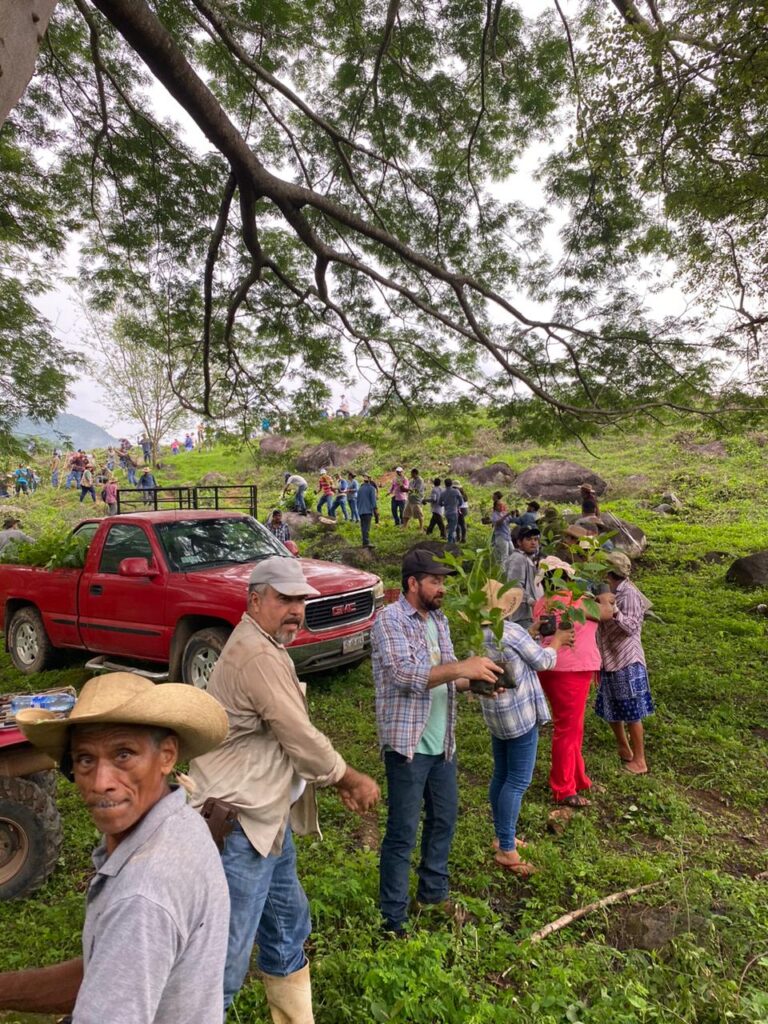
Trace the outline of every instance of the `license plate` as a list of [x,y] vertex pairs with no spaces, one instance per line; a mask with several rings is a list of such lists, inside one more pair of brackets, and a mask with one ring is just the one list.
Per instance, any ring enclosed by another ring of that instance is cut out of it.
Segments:
[[367,638],[367,633],[362,632],[346,638],[342,642],[342,653],[345,654],[364,649]]

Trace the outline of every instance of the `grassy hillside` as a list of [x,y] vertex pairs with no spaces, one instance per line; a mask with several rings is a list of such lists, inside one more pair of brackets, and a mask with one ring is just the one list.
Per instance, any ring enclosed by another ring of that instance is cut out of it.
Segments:
[[[660,618],[645,625],[644,638],[657,714],[646,724],[650,775],[634,778],[621,770],[608,727],[588,712],[585,747],[588,770],[600,788],[590,810],[575,817],[559,837],[547,831],[549,735],[544,731],[533,785],[524,803],[520,828],[542,873],[524,883],[497,871],[490,855],[491,826],[486,793],[491,769],[490,742],[477,705],[462,702],[458,731],[461,813],[452,859],[452,887],[471,913],[473,922],[458,932],[417,920],[409,942],[383,942],[378,934],[376,848],[385,810],[359,819],[347,813],[333,793],[322,795],[323,842],[299,841],[300,870],[313,907],[312,955],[317,1023],[480,1024],[610,1024],[768,1024],[768,882],[753,877],[768,868],[766,620],[753,611],[768,593],[739,591],[723,582],[731,557],[768,547],[767,468],[763,437],[723,437],[726,455],[709,456],[690,450],[691,443],[713,440],[685,424],[639,435],[605,435],[590,455],[575,444],[551,450],[506,440],[481,416],[448,414],[416,435],[402,423],[329,423],[322,434],[341,443],[361,439],[377,453],[360,466],[379,474],[397,464],[443,475],[452,456],[475,451],[521,470],[543,456],[569,457],[599,472],[612,486],[604,506],[642,526],[651,542],[635,576]],[[0,969],[53,961],[77,953],[92,829],[68,783],[58,783],[68,833],[60,868],[43,890],[26,901],[0,906]],[[370,666],[311,681],[311,714],[353,765],[383,779],[376,748]],[[194,483],[215,470],[233,481],[259,483],[261,518],[275,500],[292,456],[264,460],[248,450],[222,448],[167,459],[157,475],[161,484]],[[612,892],[647,884],[654,886],[629,902],[595,913],[534,946],[526,938],[543,924]],[[42,491],[25,505],[25,520],[34,530],[81,513],[73,493]],[[82,659],[33,679],[21,677],[0,654],[0,688],[5,691],[84,681]],[[395,530],[384,517],[375,535],[377,569],[395,586],[399,554],[415,535]],[[268,1019],[256,981],[241,994],[232,1019],[255,1022]],[[486,542],[488,529],[478,523],[493,488],[469,488],[472,517],[469,548]],[[685,504],[679,516],[661,518],[650,509],[670,487]],[[337,529],[351,545],[360,535],[350,524]],[[291,453],[323,436],[296,437]]]

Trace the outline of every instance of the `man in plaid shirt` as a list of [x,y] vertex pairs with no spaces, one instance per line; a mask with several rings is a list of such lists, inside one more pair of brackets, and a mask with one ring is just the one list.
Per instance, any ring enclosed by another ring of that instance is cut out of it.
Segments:
[[443,579],[453,571],[436,560],[430,551],[418,548],[405,555],[402,565],[402,594],[397,602],[384,608],[376,618],[371,635],[379,745],[384,757],[388,788],[388,821],[380,853],[380,905],[385,930],[404,937],[408,908],[409,869],[419,823],[424,808],[421,855],[418,871],[417,903],[425,905],[442,905],[448,911],[448,859],[458,811],[455,747],[456,690],[468,690],[470,678],[495,683],[501,670],[486,656],[456,661],[447,621],[441,607],[445,591]]

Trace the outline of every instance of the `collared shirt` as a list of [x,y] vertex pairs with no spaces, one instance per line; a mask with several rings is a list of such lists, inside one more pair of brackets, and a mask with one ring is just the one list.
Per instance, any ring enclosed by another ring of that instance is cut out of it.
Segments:
[[442,495],[442,502],[446,513],[457,514],[459,508],[464,500],[463,496],[457,488],[453,485],[444,489]]
[[[377,726],[380,750],[391,749],[411,760],[426,726],[431,706],[432,694],[428,684],[432,661],[423,618],[402,594],[398,601],[386,607],[378,614],[371,631],[372,663],[375,691]],[[440,664],[457,661],[452,645],[447,619],[442,611],[431,611],[427,613],[437,627],[440,656]],[[446,684],[448,695],[448,708],[444,753],[447,758],[452,758],[455,751],[455,730],[456,708],[455,685],[451,682]]]
[[442,511],[442,500],[443,492],[442,488],[435,484],[431,490],[429,498],[431,510],[432,514],[440,515]]
[[288,525],[285,523],[281,522],[277,524],[270,518],[267,522],[267,527],[272,534],[280,541],[284,543],[288,540],[290,540],[290,531]]
[[223,974],[228,940],[229,896],[219,854],[203,819],[185,803],[185,791],[176,788],[157,802],[109,856],[104,842],[93,852],[94,875],[88,889],[83,937],[84,976],[73,1011],[72,1024],[219,1024],[221,1020]]
[[514,549],[509,554],[504,563],[504,571],[507,582],[513,582],[524,590],[524,599],[516,612],[512,614],[511,621],[517,622],[530,623],[533,617],[533,609],[536,601],[543,597],[543,590],[540,583],[536,582],[536,567],[532,559],[520,549]]
[[487,727],[494,736],[503,739],[512,739],[525,735],[536,725],[544,724],[550,720],[548,705],[536,672],[554,669],[557,658],[556,652],[539,645],[522,626],[506,620],[500,648],[490,630],[484,630],[486,655],[496,661],[504,660],[510,664],[517,685],[516,689],[506,689],[500,692],[495,700],[481,700],[480,704]]
[[616,610],[614,618],[600,623],[597,634],[597,641],[602,657],[604,671],[617,671],[635,663],[646,664],[641,638],[642,627],[645,614],[650,606],[650,602],[631,581],[624,579],[615,590]]
[[391,484],[388,493],[392,495],[395,500],[406,500],[408,495],[409,484],[407,479],[398,477],[396,475]]
[[319,833],[314,788],[310,785],[292,807],[291,794],[295,776],[319,785],[333,785],[341,779],[347,767],[326,736],[310,723],[304,692],[291,659],[285,648],[260,628],[250,615],[245,612],[217,661],[206,689],[225,707],[229,720],[228,736],[218,748],[192,761],[189,773],[196,789],[191,802],[199,808],[210,795],[239,807],[239,821],[251,844],[263,856],[281,851],[289,812],[292,827],[298,834]]
[[377,492],[375,487],[370,483],[364,482],[359,489],[358,500],[358,510],[361,515],[372,515],[377,508]]

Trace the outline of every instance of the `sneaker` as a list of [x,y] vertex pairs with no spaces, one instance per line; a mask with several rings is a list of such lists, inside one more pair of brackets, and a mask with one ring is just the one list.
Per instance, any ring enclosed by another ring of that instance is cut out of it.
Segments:
[[408,931],[402,923],[398,924],[383,922],[381,926],[381,934],[384,939],[408,939]]

